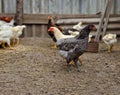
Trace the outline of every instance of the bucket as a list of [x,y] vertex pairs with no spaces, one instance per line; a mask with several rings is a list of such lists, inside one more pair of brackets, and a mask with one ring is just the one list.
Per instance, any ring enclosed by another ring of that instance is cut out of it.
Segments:
[[88,52],[97,53],[99,49],[99,43],[97,42],[89,42],[86,50]]

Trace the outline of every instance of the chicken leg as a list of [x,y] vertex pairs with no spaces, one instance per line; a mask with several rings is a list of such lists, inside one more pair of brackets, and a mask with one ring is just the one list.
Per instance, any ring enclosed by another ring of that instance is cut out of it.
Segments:
[[79,58],[76,58],[72,60],[74,61],[74,62],[78,72],[80,71],[79,68],[78,62],[77,64]]
[[80,63],[80,65],[82,65],[82,61],[80,57],[79,55],[78,60]]
[[67,70],[69,73],[70,69],[70,64],[71,60],[67,60]]
[[110,51],[111,51],[114,45],[112,44],[110,47]]
[[17,45],[19,45],[20,41],[19,38],[15,40],[17,41],[16,44]]
[[5,48],[5,43],[3,41],[2,46],[5,50],[6,46]]

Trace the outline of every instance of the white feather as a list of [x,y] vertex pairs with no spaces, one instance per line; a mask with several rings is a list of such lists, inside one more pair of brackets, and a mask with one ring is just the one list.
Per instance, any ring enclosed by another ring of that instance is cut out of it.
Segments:
[[71,38],[76,36],[70,35],[64,35],[59,29],[55,27],[50,27],[53,28],[53,32],[55,37],[57,40],[65,38]]
[[111,44],[115,44],[117,42],[116,35],[117,34],[106,34],[102,39],[106,45],[107,44],[109,47]]
[[73,29],[81,30],[83,27],[82,26],[82,22],[77,23],[79,24],[73,26]]

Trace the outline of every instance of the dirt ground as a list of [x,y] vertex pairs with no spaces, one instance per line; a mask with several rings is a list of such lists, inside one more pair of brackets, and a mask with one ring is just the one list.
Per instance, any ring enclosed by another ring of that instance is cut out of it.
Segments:
[[99,53],[92,53],[88,52],[84,53],[81,57],[83,62],[83,64],[80,68],[80,72],[77,72],[74,66],[71,67],[71,71],[69,73],[66,69],[66,61],[58,54],[56,49],[51,49],[50,47],[53,43],[51,39],[49,38],[22,38],[20,39],[20,43],[18,46],[14,47],[15,50],[4,49],[0,49],[0,95],[120,95],[120,39],[119,41],[115,46],[113,49],[113,52],[109,53],[103,49],[105,49],[105,44],[101,43],[100,44],[100,49]]

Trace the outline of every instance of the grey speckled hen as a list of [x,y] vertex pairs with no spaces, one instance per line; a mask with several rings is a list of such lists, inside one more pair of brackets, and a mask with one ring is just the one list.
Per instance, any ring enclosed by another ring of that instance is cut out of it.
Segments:
[[65,58],[67,62],[68,70],[71,69],[68,67],[70,67],[69,63],[72,61],[74,61],[75,64],[77,68],[77,70],[79,70],[78,67],[78,62],[77,64],[79,56],[81,56],[85,51],[87,47],[88,43],[89,34],[93,29],[93,31],[97,29],[96,28],[94,25],[88,25],[84,28],[83,28],[79,34],[79,35],[76,36],[72,38],[67,38],[58,40],[56,44],[58,49],[59,54],[64,58]]

